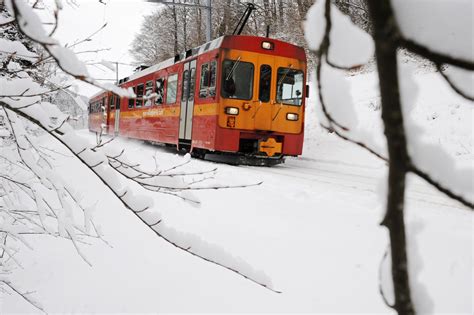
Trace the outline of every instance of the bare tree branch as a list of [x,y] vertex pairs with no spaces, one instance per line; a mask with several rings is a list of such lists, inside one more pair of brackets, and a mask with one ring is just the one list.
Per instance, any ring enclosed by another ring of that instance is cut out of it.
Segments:
[[399,47],[402,47],[427,59],[430,60],[436,64],[449,64],[461,68],[472,71],[474,71],[474,62],[456,57],[454,57],[436,52],[427,47],[420,44],[412,40],[404,38],[398,31],[397,38]]
[[470,96],[468,95],[457,86],[456,85],[443,70],[442,64],[438,63],[436,63],[436,67],[438,71],[440,74],[455,92],[462,97],[470,101],[474,101],[474,96]]
[[408,165],[408,171],[416,175],[424,180],[438,190],[446,195],[452,199],[457,201],[461,203],[472,210],[474,210],[474,203],[468,200],[460,195],[455,193],[451,190],[432,178],[429,174],[421,170],[412,163],[411,161]]
[[0,278],[0,283],[2,283],[12,290],[15,293],[32,306],[45,314],[47,314],[46,313],[43,308],[31,299],[26,296],[26,294],[21,292],[17,289],[9,282],[5,280],[1,280]]

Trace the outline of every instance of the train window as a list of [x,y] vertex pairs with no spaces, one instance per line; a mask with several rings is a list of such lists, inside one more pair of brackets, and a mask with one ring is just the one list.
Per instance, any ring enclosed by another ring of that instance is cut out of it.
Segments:
[[210,73],[209,69],[209,65],[208,63],[201,65],[201,70],[200,87],[199,96],[200,98],[204,98],[207,97],[208,88],[209,84],[209,73]]
[[177,74],[173,74],[168,77],[168,80],[166,94],[166,103],[169,104],[174,104],[176,101],[177,94],[178,76]]
[[190,73],[191,79],[190,77],[188,96],[188,100],[192,100],[194,99],[195,83],[195,75],[196,69],[194,68],[191,69],[191,75]]
[[271,84],[272,69],[271,66],[267,65],[261,65],[260,70],[259,92],[259,100],[262,102],[269,102],[270,98]]
[[148,81],[146,82],[145,91],[145,97],[144,95],[145,106],[150,106],[152,105],[153,81]]
[[239,58],[238,60],[226,60],[223,62],[222,79],[222,84],[221,93],[223,97],[228,98],[232,98],[248,100],[252,99],[253,93],[254,64],[247,62],[241,62]]
[[303,89],[303,81],[304,75],[303,71],[287,68],[279,68],[277,74],[277,103],[282,103],[290,105],[302,105]]
[[116,109],[120,109],[120,96],[116,95],[115,98],[116,105],[115,103],[115,105]]
[[156,105],[160,105],[164,103],[164,80],[165,79],[161,78],[157,80],[156,81],[156,89],[155,94],[156,92],[155,103]]
[[[135,98],[129,98],[128,101],[128,108],[134,108],[135,102]],[[134,94],[136,91],[136,87],[133,87]]]
[[215,96],[216,74],[216,61],[212,61],[211,63],[202,64],[201,71],[200,88],[199,93],[199,97],[202,98],[211,97]]
[[115,95],[111,95],[110,97],[109,95],[109,107],[111,110],[115,109]]
[[182,101],[187,99],[188,95],[189,87],[189,70],[187,70],[183,72],[182,83],[182,90],[181,99]]
[[139,84],[137,87],[136,91],[137,97],[136,102],[136,106],[137,108],[142,106],[143,104],[143,98],[144,88],[144,84]]
[[215,93],[216,85],[216,78],[217,62],[212,60],[210,70],[209,89],[209,95],[211,96],[215,96],[216,92]]

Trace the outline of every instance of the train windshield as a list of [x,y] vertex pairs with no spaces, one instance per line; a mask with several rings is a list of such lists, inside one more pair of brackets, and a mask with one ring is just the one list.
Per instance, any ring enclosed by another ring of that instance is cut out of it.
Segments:
[[289,68],[279,68],[277,74],[277,103],[281,103],[291,105],[302,105],[303,89],[303,81],[304,75],[303,71]]
[[239,60],[224,60],[222,68],[222,84],[221,93],[223,97],[228,98],[232,98],[248,100],[252,99],[253,93],[254,64],[247,62],[243,62]]

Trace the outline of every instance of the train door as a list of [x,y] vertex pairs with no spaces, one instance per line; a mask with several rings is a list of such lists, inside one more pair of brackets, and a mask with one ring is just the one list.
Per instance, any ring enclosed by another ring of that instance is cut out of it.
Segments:
[[113,132],[113,126],[115,122],[115,95],[110,93],[109,92],[107,108],[107,134],[112,134]]
[[195,78],[196,68],[196,59],[195,59],[184,64],[183,74],[182,79],[182,86],[180,114],[179,135],[179,140],[191,140],[192,132],[192,125],[194,105]]
[[273,85],[274,77],[274,70],[273,72],[274,64],[272,56],[259,56],[258,68],[256,72],[258,73],[257,82],[257,92],[258,102],[254,114],[254,127],[258,130],[271,130],[272,124],[272,109],[274,102],[274,94],[272,91],[274,84]]
[[111,94],[109,104],[109,111],[110,109],[109,116],[110,118],[108,126],[108,133],[115,136],[118,135],[119,130],[120,110],[120,98],[119,96],[115,94]]
[[102,115],[100,122],[101,133],[107,133],[107,131],[109,116],[108,99],[109,101],[110,96],[106,96],[102,98],[101,109]]
[[114,136],[117,136],[119,133],[120,112],[120,97],[118,96],[116,96],[116,102],[115,113],[114,130]]

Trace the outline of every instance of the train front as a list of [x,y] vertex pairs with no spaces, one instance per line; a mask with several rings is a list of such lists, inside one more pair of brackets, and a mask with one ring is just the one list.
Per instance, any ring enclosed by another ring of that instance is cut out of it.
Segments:
[[207,159],[238,164],[265,165],[272,165],[284,162],[284,156],[296,156],[302,153],[304,134],[304,118],[305,100],[308,90],[306,84],[306,56],[303,48],[281,41],[267,38],[250,36],[225,36],[220,49],[219,58],[221,67],[218,75],[219,107],[218,123],[215,140],[215,150],[222,152],[231,152],[238,153],[233,155],[213,152],[206,155]]

